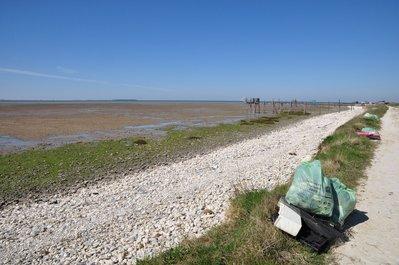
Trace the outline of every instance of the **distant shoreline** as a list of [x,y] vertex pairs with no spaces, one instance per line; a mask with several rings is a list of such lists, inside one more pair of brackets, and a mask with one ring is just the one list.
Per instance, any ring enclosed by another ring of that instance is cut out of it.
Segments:
[[[101,100],[10,100],[0,99],[0,104],[3,103],[136,103],[148,102],[171,103],[243,103],[243,100],[164,100],[150,99],[146,100],[142,99],[123,99]],[[343,105],[354,104],[354,102],[322,101],[313,101],[315,100],[308,101],[298,100],[298,102],[304,102],[310,104],[337,104],[339,103]],[[277,102],[287,103],[292,102],[289,100],[274,100]],[[261,100],[261,103],[265,102],[268,103],[274,102],[271,100],[264,100],[266,101]]]
[[115,103],[122,102],[120,103],[141,102],[180,102],[185,103],[189,102],[194,103],[198,102],[201,103],[236,103],[243,102],[240,100],[235,100],[237,101],[229,100],[152,100],[130,99],[123,99],[101,100],[6,100],[2,99],[1,98],[0,103],[85,103],[89,102],[98,103]]

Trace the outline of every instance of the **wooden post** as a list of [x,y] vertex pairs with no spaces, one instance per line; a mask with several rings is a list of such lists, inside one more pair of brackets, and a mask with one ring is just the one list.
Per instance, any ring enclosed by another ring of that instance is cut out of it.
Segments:
[[340,113],[340,108],[341,106],[340,99],[338,103],[338,109]]

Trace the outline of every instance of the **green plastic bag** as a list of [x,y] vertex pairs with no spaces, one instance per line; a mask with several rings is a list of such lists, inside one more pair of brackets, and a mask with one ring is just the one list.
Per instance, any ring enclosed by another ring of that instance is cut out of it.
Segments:
[[379,120],[379,117],[377,115],[368,113],[365,113],[363,117],[366,119]]
[[377,130],[375,128],[369,127],[365,127],[360,130],[363,132],[376,132]]
[[356,196],[354,191],[348,188],[336,178],[332,178],[331,181],[333,189],[334,199],[334,205],[333,212],[331,220],[335,223],[339,223],[340,225],[344,225],[345,220],[354,209],[356,202]]
[[323,176],[320,160],[315,160],[311,162],[304,162],[297,168],[291,185],[285,197],[287,202],[303,209],[311,213],[323,216],[330,217],[332,216],[333,208],[334,204],[332,188],[330,179]]

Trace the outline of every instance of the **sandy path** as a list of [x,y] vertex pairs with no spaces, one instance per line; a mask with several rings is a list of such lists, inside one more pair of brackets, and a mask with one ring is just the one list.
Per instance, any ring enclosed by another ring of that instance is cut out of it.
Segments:
[[[100,264],[112,262],[126,264],[144,256],[153,254],[175,245],[186,236],[198,236],[223,220],[230,199],[237,188],[271,188],[289,179],[299,162],[315,153],[320,142],[337,128],[362,111],[362,109],[329,114],[313,117],[254,139],[246,140],[204,155],[166,166],[162,166],[118,179],[106,185],[80,189],[74,194],[62,197],[55,197],[50,201],[6,207],[0,214],[0,263],[47,264],[71,263],[76,264],[80,262]],[[298,155],[289,155],[293,151]]]
[[376,152],[372,165],[367,171],[368,179],[361,187],[358,192],[358,196],[359,200],[356,208],[366,214],[369,219],[364,222],[357,225],[353,228],[353,238],[343,246],[338,247],[335,251],[338,260],[340,264],[399,264],[399,109],[391,107],[382,120],[382,128],[381,132],[382,140]]

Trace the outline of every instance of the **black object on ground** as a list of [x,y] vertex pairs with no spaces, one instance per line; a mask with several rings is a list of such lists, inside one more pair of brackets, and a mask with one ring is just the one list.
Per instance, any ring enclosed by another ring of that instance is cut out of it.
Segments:
[[305,211],[300,208],[290,204],[286,202],[285,198],[281,198],[281,202],[285,205],[293,210],[300,215],[302,222],[302,226],[299,232],[295,238],[317,252],[322,252],[328,249],[330,245],[339,240],[343,241],[347,241],[345,234],[339,231],[324,218],[313,215]]

